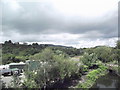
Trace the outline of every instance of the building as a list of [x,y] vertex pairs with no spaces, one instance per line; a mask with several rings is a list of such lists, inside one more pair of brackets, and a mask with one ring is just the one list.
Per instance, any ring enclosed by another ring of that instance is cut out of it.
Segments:
[[21,70],[25,68],[26,64],[26,63],[21,62],[19,63],[11,63],[7,65],[9,65],[9,69],[17,68]]

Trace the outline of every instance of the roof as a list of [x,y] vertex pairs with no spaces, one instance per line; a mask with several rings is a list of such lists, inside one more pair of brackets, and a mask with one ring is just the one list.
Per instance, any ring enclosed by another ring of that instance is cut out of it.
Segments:
[[17,68],[12,68],[14,69],[10,69],[14,71],[15,70],[20,70]]
[[25,65],[25,63],[21,62],[19,63],[11,63],[7,65]]

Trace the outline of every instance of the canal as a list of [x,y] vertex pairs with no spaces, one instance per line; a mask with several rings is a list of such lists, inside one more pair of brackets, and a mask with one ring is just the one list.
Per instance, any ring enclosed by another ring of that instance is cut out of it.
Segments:
[[[97,88],[97,90],[103,90],[103,88],[109,88],[110,90],[112,89],[112,90],[120,90],[120,77],[113,73],[109,73],[106,75],[99,78],[93,86],[92,88]],[[111,89],[110,88],[111,88]]]

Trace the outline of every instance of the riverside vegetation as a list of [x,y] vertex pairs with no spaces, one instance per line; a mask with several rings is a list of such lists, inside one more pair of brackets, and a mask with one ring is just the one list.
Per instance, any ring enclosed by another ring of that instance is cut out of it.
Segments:
[[86,75],[86,79],[85,82],[81,83],[80,83],[75,87],[78,88],[82,88],[86,90],[88,90],[88,88],[92,87],[92,86],[99,77],[104,75],[107,74],[107,67],[103,65],[100,65],[99,68],[91,71]]
[[[17,85],[17,87],[22,88],[45,88],[43,89],[50,88],[61,88],[59,87],[54,87],[55,85],[59,83],[63,83],[63,84],[71,82],[75,80],[79,80],[73,88],[82,88],[87,89],[91,87],[99,77],[104,75],[107,73],[108,69],[108,68],[107,64],[118,65],[119,56],[120,50],[120,41],[117,41],[117,43],[115,47],[102,46],[98,46],[93,48],[83,48],[77,49],[72,47],[68,47],[56,45],[47,45],[49,44],[40,45],[36,43],[35,43],[31,45],[27,45],[25,42],[24,44],[14,43],[10,40],[1,45],[3,46],[2,53],[2,59],[3,63],[1,64],[6,64],[12,62],[18,62],[22,61],[24,62],[28,60],[33,60],[37,62],[37,67],[32,69],[31,65],[27,65],[27,66],[24,73],[26,78],[25,79],[22,83],[18,84]],[[80,56],[80,59],[78,60],[72,60],[71,58],[76,56]],[[83,75],[85,75],[85,78],[83,82],[81,83],[79,82]],[[62,87],[64,88],[68,88],[71,86],[65,86],[67,87]],[[15,85],[12,86],[12,88],[16,87]],[[119,70],[117,69],[115,68],[115,70]]]

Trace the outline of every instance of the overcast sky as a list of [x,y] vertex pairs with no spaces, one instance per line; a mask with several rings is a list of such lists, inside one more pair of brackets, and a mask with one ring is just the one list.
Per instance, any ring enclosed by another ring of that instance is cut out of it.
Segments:
[[102,45],[115,46],[115,43],[117,39],[118,33],[118,1],[120,0],[31,0],[24,2],[26,1],[20,0],[4,0],[1,2],[2,8],[2,23],[0,26],[2,29],[0,38],[2,38],[1,41],[3,42],[7,40],[11,40],[14,42],[30,42],[28,43],[36,42],[41,43],[62,45],[71,46],[79,48],[82,47],[93,47],[98,45]]

